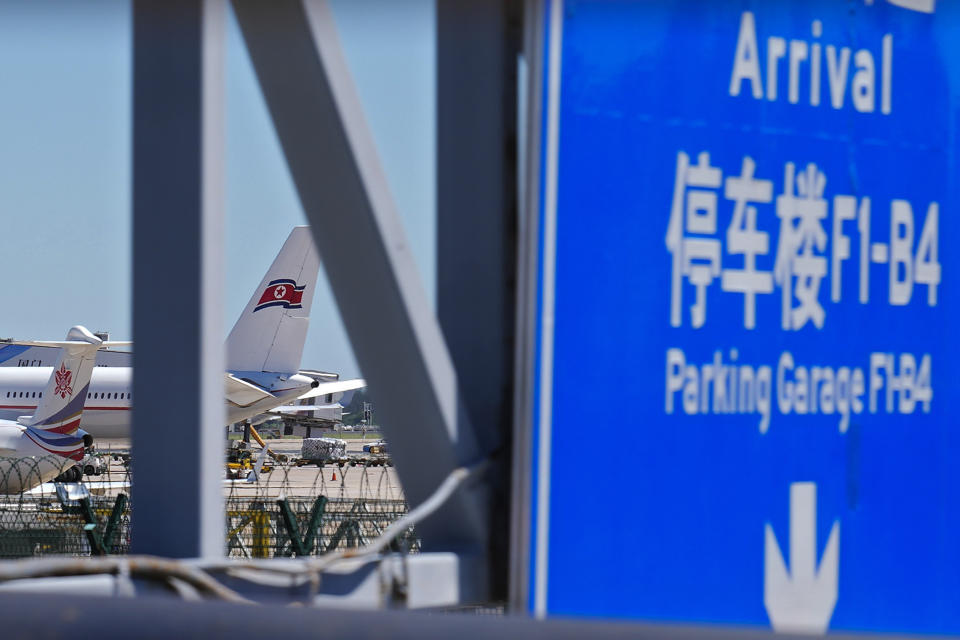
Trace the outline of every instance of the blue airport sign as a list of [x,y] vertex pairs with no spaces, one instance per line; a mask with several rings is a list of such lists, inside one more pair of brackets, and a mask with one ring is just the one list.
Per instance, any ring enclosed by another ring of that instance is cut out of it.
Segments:
[[957,135],[960,124],[960,9],[942,0],[678,1],[547,1],[544,6],[538,293],[534,378],[529,607],[536,614],[759,625],[787,631],[864,630],[960,633],[960,430],[957,426],[960,365],[960,289],[951,288],[960,267],[950,245],[960,201]]

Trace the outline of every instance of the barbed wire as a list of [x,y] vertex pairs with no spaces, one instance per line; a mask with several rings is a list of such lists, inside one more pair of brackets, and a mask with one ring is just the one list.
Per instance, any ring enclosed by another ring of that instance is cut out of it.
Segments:
[[[255,483],[241,478],[224,480],[225,546],[228,558],[245,559],[298,556],[316,556],[366,545],[409,511],[395,470],[381,461],[320,463],[306,466],[272,460],[264,465]],[[131,506],[136,494],[129,454],[113,454],[88,457],[80,467],[55,455],[48,458],[0,458],[0,487],[11,489],[0,495],[0,558],[121,555],[129,553],[131,538]],[[392,549],[405,552],[418,551],[419,545],[412,528],[393,538]],[[50,482],[50,467],[59,465],[60,479],[78,480],[71,482]]]

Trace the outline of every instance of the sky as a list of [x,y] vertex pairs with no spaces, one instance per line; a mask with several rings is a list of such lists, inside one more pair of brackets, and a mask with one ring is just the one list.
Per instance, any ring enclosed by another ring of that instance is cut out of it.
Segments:
[[[131,49],[130,4],[123,0],[29,2],[0,0],[0,217],[4,250],[2,259],[0,337],[61,339],[74,324],[111,332],[112,339],[131,339]],[[333,12],[349,66],[430,300],[435,296],[435,181],[434,0],[332,0]],[[229,331],[293,226],[306,222],[235,20],[231,13],[226,42],[226,289],[224,336]],[[302,367],[337,372],[346,378],[360,375],[322,268]]]

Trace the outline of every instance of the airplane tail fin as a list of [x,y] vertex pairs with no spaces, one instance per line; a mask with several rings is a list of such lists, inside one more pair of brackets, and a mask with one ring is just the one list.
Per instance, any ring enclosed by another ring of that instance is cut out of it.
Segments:
[[263,371],[289,373],[298,371],[305,342],[310,310],[319,271],[319,258],[308,226],[299,226],[294,228],[228,336],[226,344],[227,368],[234,371]]
[[74,434],[79,426],[82,412],[87,395],[98,348],[102,345],[102,341],[83,327],[77,326],[70,329],[64,342],[56,343],[62,350],[47,384],[42,393],[35,413],[23,423],[32,429],[63,434]]

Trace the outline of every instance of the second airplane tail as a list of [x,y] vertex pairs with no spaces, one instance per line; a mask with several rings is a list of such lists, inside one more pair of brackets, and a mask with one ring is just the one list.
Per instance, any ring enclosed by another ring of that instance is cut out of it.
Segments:
[[298,371],[305,342],[313,296],[319,272],[319,259],[308,226],[299,226],[294,228],[228,336],[226,344],[227,368],[232,371],[263,371],[289,373]]
[[63,347],[47,385],[41,393],[36,411],[24,424],[34,429],[62,434],[73,434],[77,432],[81,419],[82,412],[87,395],[98,348],[102,345],[102,341],[83,327],[78,326],[73,328],[68,332],[65,343],[50,343]]

